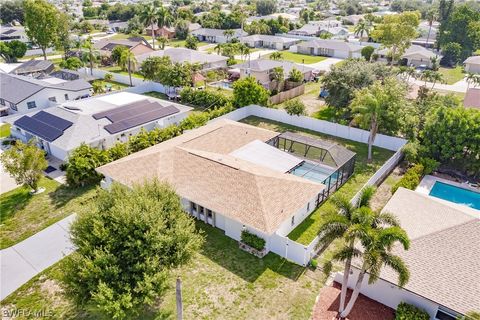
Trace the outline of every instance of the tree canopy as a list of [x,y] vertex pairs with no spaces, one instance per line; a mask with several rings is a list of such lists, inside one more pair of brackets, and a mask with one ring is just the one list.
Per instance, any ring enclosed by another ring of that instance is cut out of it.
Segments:
[[275,0],[257,0],[255,4],[256,6],[256,10],[257,14],[263,16],[275,13],[277,8],[277,4]]
[[253,104],[257,104],[262,106],[266,106],[268,102],[269,95],[268,91],[261,84],[257,83],[257,80],[253,77],[246,77],[233,83],[233,102],[236,107],[240,107],[247,106]]
[[188,262],[203,243],[203,237],[196,232],[193,219],[184,212],[179,197],[170,186],[157,181],[153,181],[129,188],[114,184],[110,191],[101,191],[91,206],[91,210],[79,216],[70,229],[72,240],[77,249],[67,261],[65,276],[66,291],[80,304],[91,304],[113,319],[122,319],[135,317],[142,307],[154,304],[165,292],[168,287],[169,271]]
[[4,59],[6,63],[13,63],[24,56],[27,50],[27,45],[24,43],[20,41],[16,40],[14,40],[7,42],[3,42],[5,41],[0,42],[0,57]]

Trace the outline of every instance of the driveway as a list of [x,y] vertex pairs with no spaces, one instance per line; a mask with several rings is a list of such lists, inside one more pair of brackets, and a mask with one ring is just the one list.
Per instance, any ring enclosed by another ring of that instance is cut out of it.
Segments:
[[310,64],[305,64],[306,66],[311,67],[320,71],[329,71],[332,65],[333,65],[341,61],[343,61],[343,59],[333,58],[328,58],[324,60],[322,60],[322,61]]
[[0,293],[0,300],[2,300],[36,275],[57,262],[74,251],[74,247],[70,240],[69,231],[71,223],[77,215],[73,214],[54,224],[25,240],[9,248],[0,251],[1,268],[0,273],[1,288]]
[[[251,52],[250,56],[250,60],[254,60],[259,59],[263,56],[270,54],[277,51],[278,50],[270,49],[262,49],[257,51]],[[245,59],[245,56],[237,55],[235,55],[235,59],[241,60]]]
[[[466,82],[465,78],[455,83],[450,85],[446,84],[436,83],[434,87],[434,90],[442,91],[455,92],[462,93],[466,93],[468,87],[472,88],[475,87],[479,87],[472,84],[468,85],[467,80]],[[419,86],[424,86],[425,82],[420,80],[414,79],[410,79],[409,81],[410,83],[414,83]],[[427,82],[427,88],[431,88],[433,84],[429,82]]]
[[[16,188],[19,186],[15,181],[5,170],[2,164],[0,162],[0,194],[7,192]],[[0,154],[4,151],[0,149]]]

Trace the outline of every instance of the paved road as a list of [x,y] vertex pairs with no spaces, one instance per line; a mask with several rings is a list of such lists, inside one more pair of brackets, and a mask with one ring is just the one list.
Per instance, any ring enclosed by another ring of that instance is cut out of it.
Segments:
[[76,215],[72,214],[66,218],[54,224],[25,240],[9,248],[0,251],[0,258],[1,262],[0,277],[1,286],[0,291],[0,300],[2,300],[36,275],[60,260],[74,251],[69,235],[69,229],[70,223],[74,220]]

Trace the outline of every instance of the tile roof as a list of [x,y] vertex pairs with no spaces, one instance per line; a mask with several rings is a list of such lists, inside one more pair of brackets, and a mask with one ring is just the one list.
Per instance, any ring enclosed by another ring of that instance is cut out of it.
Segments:
[[[411,246],[408,252],[399,247],[394,247],[393,252],[401,257],[406,263],[410,271],[410,281],[405,285],[406,289],[446,307],[463,314],[473,310],[480,310],[480,269],[479,265],[480,249],[480,219],[441,202],[432,199],[428,196],[400,187],[384,208],[384,211],[393,213],[400,219],[401,225],[407,232],[411,240]],[[380,277],[392,283],[398,282],[395,274],[390,268],[385,268]]]
[[240,159],[228,154],[254,140],[266,141],[276,136],[275,132],[227,120],[219,120],[200,128],[189,131],[180,136],[98,168],[96,170],[122,184],[131,185],[155,177],[173,185],[179,195],[240,222],[269,234],[275,232],[284,220],[290,217],[318,195],[324,189],[323,185],[292,175],[283,173]]

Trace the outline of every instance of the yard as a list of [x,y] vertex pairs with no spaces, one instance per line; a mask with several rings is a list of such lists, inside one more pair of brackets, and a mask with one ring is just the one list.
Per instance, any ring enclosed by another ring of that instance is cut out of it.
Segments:
[[88,208],[85,207],[91,199],[95,196],[96,192],[94,188],[68,188],[49,178],[42,178],[39,185],[46,189],[43,193],[36,195],[30,195],[28,187],[20,187],[0,195],[0,250],[9,247],[29,237],[43,229],[73,213],[80,213]]
[[[186,45],[186,40],[172,39],[170,39],[166,45],[172,47],[185,47]],[[197,46],[200,47],[210,44],[211,43],[205,42],[199,42],[198,41]]]
[[[121,67],[117,66],[111,66],[107,67],[102,67],[101,69],[105,71],[106,71],[123,75],[127,76],[129,75],[128,71],[123,71]],[[143,80],[144,78],[142,75],[136,72],[132,72],[131,74],[133,79],[133,77],[138,78]]]
[[449,68],[441,67],[439,68],[439,72],[443,77],[447,84],[453,84],[463,79],[465,76],[462,66],[458,66],[454,68]]
[[[281,51],[279,52],[283,55],[282,56],[281,60],[289,61],[297,63],[307,64],[311,64],[319,62],[324,60],[328,58],[325,57],[308,55],[290,52],[288,51]],[[272,54],[269,54],[262,57],[263,58],[267,58]]]
[[[349,200],[355,195],[368,180],[381,166],[385,161],[393,155],[392,151],[375,147],[373,149],[373,163],[367,163],[367,145],[365,144],[335,137],[273,121],[256,117],[249,117],[241,121],[246,123],[279,132],[291,131],[294,132],[299,132],[323,139],[338,143],[357,153],[355,169],[354,175],[338,190],[334,193],[347,197]],[[335,208],[330,198],[325,202],[299,225],[287,236],[291,239],[306,245],[310,243],[317,235],[318,229],[321,224],[324,215]]]
[[2,123],[4,124],[0,124],[0,138],[4,138],[9,136],[10,134],[10,129],[11,125],[7,123]]
[[[225,236],[221,230],[208,226],[201,222],[197,222],[197,228],[206,236],[206,241],[201,250],[194,258],[191,263],[173,272],[170,276],[170,287],[164,297],[151,309],[138,317],[144,319],[175,319],[175,280],[178,275],[182,279],[184,319],[308,319],[311,315],[315,299],[325,280],[324,274],[320,270],[313,271],[293,264],[271,253],[261,260],[240,250],[237,242]],[[63,260],[33,279],[2,301],[2,310],[22,309],[27,310],[47,310],[53,319],[101,319],[100,315],[96,314],[91,307],[79,309],[63,294],[61,286]],[[28,319],[21,316],[16,319]]]

